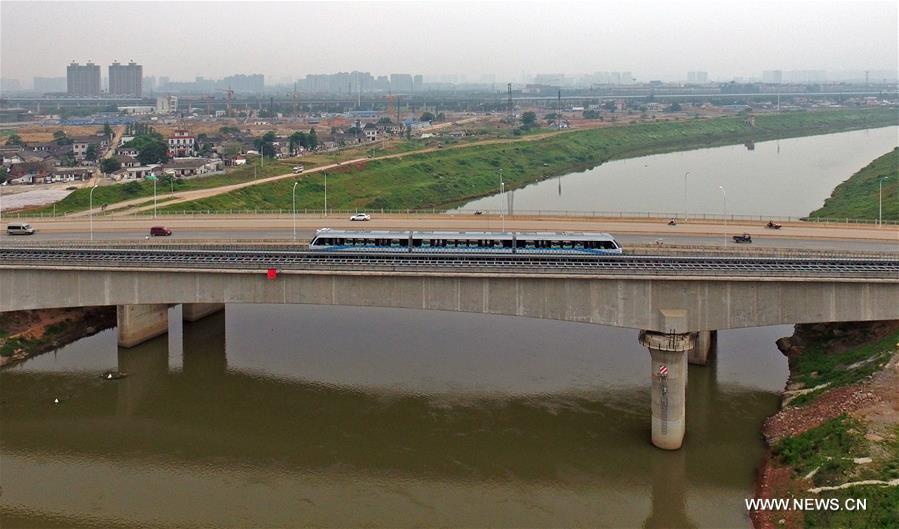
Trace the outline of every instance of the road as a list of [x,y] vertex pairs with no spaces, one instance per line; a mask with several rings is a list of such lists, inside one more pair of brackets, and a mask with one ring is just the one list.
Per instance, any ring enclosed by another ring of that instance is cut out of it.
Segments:
[[[508,219],[503,223],[494,217],[474,216],[421,215],[378,217],[367,223],[351,222],[344,216],[323,218],[317,215],[296,215],[297,239],[309,239],[316,229],[323,227],[381,230],[389,229],[416,230],[498,231],[504,223],[505,230],[522,231],[601,231],[613,233],[624,245],[651,244],[660,239],[665,244],[694,245],[723,245],[726,234],[749,232],[753,238],[752,247],[828,249],[863,251],[899,252],[899,226],[885,226],[830,225],[794,223],[787,224],[780,230],[768,230],[758,223],[721,224],[712,222],[682,223],[676,226],[667,226],[663,220],[579,218],[541,218]],[[151,225],[165,225],[174,231],[173,239],[290,239],[293,235],[293,220],[289,215],[275,216],[247,216],[145,217],[118,217],[98,216],[93,219],[93,237],[100,240],[144,239]],[[31,222],[39,232],[31,237],[36,240],[84,240],[90,237],[90,219],[69,217],[65,219],[44,220],[35,219]],[[12,240],[9,236],[2,234],[0,240]]]

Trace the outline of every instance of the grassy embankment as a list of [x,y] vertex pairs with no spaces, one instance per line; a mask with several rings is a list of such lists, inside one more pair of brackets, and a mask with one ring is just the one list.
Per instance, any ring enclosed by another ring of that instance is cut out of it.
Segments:
[[[101,186],[94,191],[93,202],[95,208],[103,204],[110,204],[145,197],[153,197],[153,181],[142,180],[127,183]],[[221,174],[180,180],[175,178],[174,187],[175,193],[179,192],[217,187],[250,181],[254,180],[254,169],[251,165],[237,168]],[[55,211],[57,215],[88,210],[90,188],[82,188],[73,192],[55,205],[46,206],[28,211],[28,214],[51,214]],[[293,164],[279,161],[267,161],[264,167],[256,167],[256,178],[260,178],[290,173]],[[163,200],[171,193],[172,187],[161,179],[157,184],[157,200]],[[312,164],[307,163],[311,168]]]
[[[895,408],[899,404],[897,354],[899,331],[894,322],[871,322],[867,324],[825,324],[800,326],[789,340],[790,386],[800,388],[787,393],[813,390],[785,402],[785,407],[766,424],[765,437],[777,439],[771,447],[773,470],[766,475],[773,476],[785,470],[790,480],[784,484],[775,479],[767,483],[774,486],[768,497],[811,498],[822,500],[836,499],[843,508],[846,499],[867,499],[866,511],[838,511],[818,510],[801,513],[805,528],[843,527],[848,528],[874,527],[899,529],[899,415]],[[795,516],[795,512],[771,513],[775,518]],[[877,483],[859,483],[871,480]]]
[[816,390],[805,392],[790,400],[789,405],[800,406],[814,402],[816,398],[828,391],[860,382],[881,369],[891,356],[896,343],[899,343],[899,331],[879,339],[838,351],[829,341],[820,339],[806,347],[802,354],[789,358],[791,381],[809,389],[820,387]]
[[878,158],[836,187],[831,196],[825,202],[823,207],[811,213],[809,217],[854,218],[874,219],[878,218],[879,186],[881,177],[890,177],[883,181],[883,192],[882,199],[884,220],[899,220],[899,147]]
[[[788,466],[797,478],[802,477],[804,482],[815,487],[833,487],[848,483],[870,480],[889,482],[899,478],[899,426],[892,427],[892,438],[879,441],[871,441],[865,436],[869,428],[865,422],[843,414],[797,436],[784,439],[772,449],[778,461]],[[859,485],[839,490],[827,490],[814,494],[802,495],[823,500],[837,498],[841,507],[846,505],[846,499],[865,499],[867,503],[865,511],[842,511],[813,510],[804,513],[805,527],[809,529],[841,527],[846,528],[869,528],[892,529],[899,528],[899,486]],[[870,457],[870,462],[860,464],[855,461]]]
[[[335,208],[367,210],[444,208],[457,205],[470,199],[494,193],[498,186],[498,173],[501,168],[508,188],[521,187],[540,179],[595,166],[607,161],[658,153],[739,143],[893,125],[897,121],[893,109],[856,109],[848,110],[758,115],[752,127],[743,116],[691,120],[683,122],[659,122],[561,133],[538,140],[472,146],[411,155],[399,159],[375,160],[344,166],[328,174],[328,204]],[[292,178],[282,181],[248,188],[187,203],[172,205],[168,210],[290,209]],[[322,208],[325,178],[320,173],[299,177],[300,184],[297,189],[297,208]]]

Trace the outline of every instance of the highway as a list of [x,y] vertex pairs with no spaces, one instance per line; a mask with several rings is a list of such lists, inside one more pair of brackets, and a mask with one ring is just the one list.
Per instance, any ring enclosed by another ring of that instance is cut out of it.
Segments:
[[485,254],[460,254],[358,253],[292,251],[261,246],[247,249],[117,248],[0,248],[0,265],[26,266],[139,268],[236,269],[322,270],[329,271],[475,273],[479,272],[496,273],[624,275],[759,277],[887,279],[899,281],[899,259],[854,259],[726,257],[636,256],[576,256]]
[[[433,215],[377,216],[371,222],[353,223],[343,216],[323,218],[317,215],[297,215],[297,239],[308,240],[319,227],[350,228],[371,230],[386,229],[480,230],[497,231],[504,225],[507,231],[606,231],[614,234],[624,246],[656,244],[658,240],[664,245],[698,245],[723,246],[726,236],[748,231],[754,239],[750,247],[858,251],[899,252],[899,227],[862,225],[789,223],[779,230],[766,230],[762,223],[736,222],[727,226],[709,221],[683,223],[669,227],[663,219],[634,219],[578,217],[564,218],[520,218],[501,220],[495,217]],[[164,217],[94,217],[92,237],[96,240],[142,240],[147,237],[150,226],[163,225],[173,229],[171,240],[246,239],[291,240],[293,236],[293,220],[289,215],[275,216],[214,216],[199,215]],[[89,240],[90,236],[90,221],[82,217],[75,219],[30,219],[38,232],[28,239],[42,241],[56,240],[65,241]],[[0,241],[14,241],[20,245],[25,238],[0,234]]]

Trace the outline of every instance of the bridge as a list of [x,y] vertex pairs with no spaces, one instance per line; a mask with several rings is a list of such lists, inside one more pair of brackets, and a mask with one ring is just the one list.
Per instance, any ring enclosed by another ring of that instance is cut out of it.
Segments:
[[679,449],[685,433],[685,399],[687,362],[705,364],[719,329],[798,323],[899,319],[899,261],[894,258],[781,258],[718,256],[663,256],[575,257],[492,255],[442,255],[392,254],[342,255],[259,247],[242,249],[184,248],[169,246],[160,248],[44,247],[0,247],[0,311],[85,306],[118,306],[119,344],[128,348],[168,331],[167,307],[183,303],[185,320],[195,320],[223,309],[226,303],[321,304],[439,310],[543,318],[641,329],[640,340],[650,350],[652,382],[652,440],[657,447]]

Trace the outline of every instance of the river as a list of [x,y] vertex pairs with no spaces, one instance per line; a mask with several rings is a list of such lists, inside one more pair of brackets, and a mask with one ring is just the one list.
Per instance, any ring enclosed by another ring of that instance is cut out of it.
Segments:
[[[401,527],[750,527],[743,500],[752,495],[755,471],[764,452],[759,431],[764,418],[776,411],[788,369],[773,341],[793,331],[787,326],[721,331],[716,361],[705,367],[690,366],[687,407],[687,437],[684,449],[667,453],[650,445],[649,353],[637,343],[637,330],[524,318],[408,310],[309,306],[229,305],[227,311],[192,324],[171,324],[170,333],[132,349],[118,349],[113,328],[0,372],[0,525],[36,527]],[[98,374],[115,367],[130,373],[126,379],[105,382]],[[170,322],[180,320],[180,307],[170,310]]]
[[498,194],[468,202],[457,210],[510,211],[523,213],[533,211],[562,211],[632,213],[722,214],[726,214],[780,217],[803,217],[821,206],[837,185],[878,157],[899,146],[899,126],[872,129],[677,152],[612,161],[591,169],[544,180],[507,193],[506,202],[502,206]]

